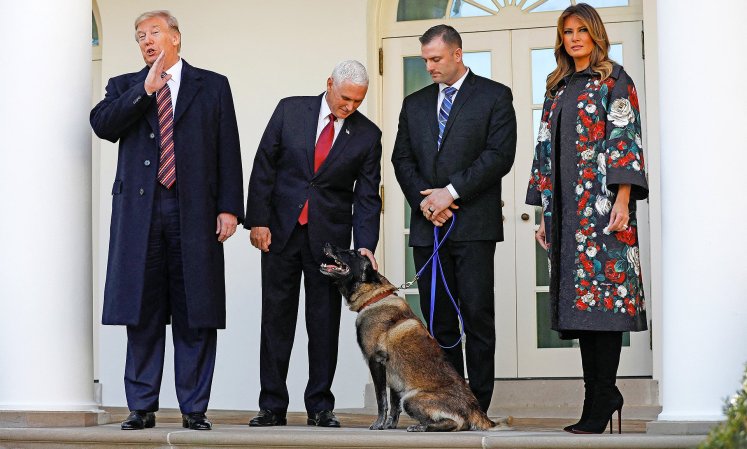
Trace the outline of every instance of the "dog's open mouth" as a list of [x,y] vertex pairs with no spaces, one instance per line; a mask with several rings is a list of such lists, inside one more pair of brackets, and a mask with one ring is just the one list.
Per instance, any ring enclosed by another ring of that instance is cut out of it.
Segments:
[[346,276],[350,271],[350,267],[344,263],[337,259],[333,257],[333,263],[329,264],[326,263],[322,263],[320,269],[323,273],[328,274],[332,274],[340,276]]
[[347,275],[350,271],[350,267],[335,256],[331,247],[325,245],[324,252],[325,256],[330,259],[333,263],[322,263],[320,267],[320,271],[324,274],[330,275],[343,276]]

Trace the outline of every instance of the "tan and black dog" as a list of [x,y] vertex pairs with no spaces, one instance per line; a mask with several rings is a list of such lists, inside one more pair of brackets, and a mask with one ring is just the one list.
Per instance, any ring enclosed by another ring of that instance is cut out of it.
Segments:
[[[320,271],[334,280],[350,309],[359,313],[356,321],[358,342],[370,369],[377,399],[378,417],[369,429],[396,429],[402,408],[420,424],[408,426],[407,431],[441,431],[486,430],[496,426],[480,408],[476,399],[463,378],[452,367],[439,346],[406,302],[394,293],[396,289],[386,278],[374,270],[368,258],[352,250],[342,250],[326,243],[324,253],[335,262],[321,265]],[[387,385],[390,390],[391,403],[387,418]]]

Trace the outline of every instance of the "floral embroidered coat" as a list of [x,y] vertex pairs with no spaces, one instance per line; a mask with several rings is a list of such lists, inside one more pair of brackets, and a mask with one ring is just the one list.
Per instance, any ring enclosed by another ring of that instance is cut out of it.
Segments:
[[[639,104],[634,84],[622,67],[615,63],[611,76],[603,81],[591,72],[567,95],[577,95],[577,99],[564,98],[570,75],[559,84],[556,96],[545,98],[526,202],[531,205],[542,206],[550,259],[550,287],[552,328],[560,332],[578,330],[635,331],[646,330],[645,306],[639,257],[635,201],[647,198],[648,193],[642,149]],[[611,233],[606,230],[619,184],[631,184],[629,229]],[[572,173],[571,179],[563,178],[563,187],[569,189],[563,198],[574,198],[561,205],[561,194],[555,189],[559,160],[558,148],[563,154],[565,167],[574,167],[578,170],[564,169],[563,174]],[[560,104],[577,111],[571,115],[564,113],[563,120],[575,116],[575,126],[562,125],[562,130],[575,129],[569,136],[560,136]]]

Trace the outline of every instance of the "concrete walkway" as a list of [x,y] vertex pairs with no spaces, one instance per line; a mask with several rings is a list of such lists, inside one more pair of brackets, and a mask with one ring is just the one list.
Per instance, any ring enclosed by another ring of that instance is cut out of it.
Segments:
[[705,436],[664,436],[641,433],[590,435],[573,435],[560,431],[520,430],[515,427],[486,432],[430,433],[409,433],[402,429],[383,431],[372,431],[360,428],[324,429],[298,425],[268,428],[250,428],[246,425],[228,424],[216,424],[212,431],[193,431],[184,429],[177,423],[159,423],[156,428],[139,431],[121,431],[118,423],[85,428],[0,428],[0,448],[47,449],[140,448],[144,449],[181,448],[367,448],[476,448],[480,449],[495,448],[667,448],[695,448]]

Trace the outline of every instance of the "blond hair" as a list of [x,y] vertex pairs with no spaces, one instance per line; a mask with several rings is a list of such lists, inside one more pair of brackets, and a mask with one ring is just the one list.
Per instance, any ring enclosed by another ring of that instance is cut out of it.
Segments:
[[614,66],[608,55],[610,45],[608,36],[603,22],[597,11],[586,3],[580,3],[569,7],[558,17],[556,40],[554,51],[557,67],[548,75],[546,85],[546,95],[553,97],[559,83],[566,76],[575,72],[575,64],[573,58],[566,52],[563,41],[564,24],[568,17],[573,16],[580,20],[587,29],[594,44],[590,57],[590,66],[592,71],[600,76],[601,80],[608,78],[612,72]]

